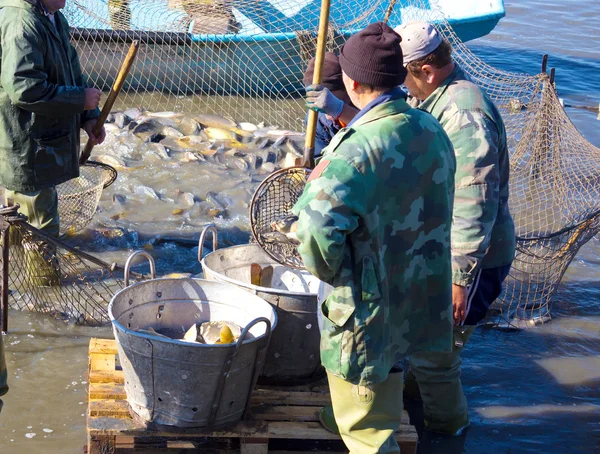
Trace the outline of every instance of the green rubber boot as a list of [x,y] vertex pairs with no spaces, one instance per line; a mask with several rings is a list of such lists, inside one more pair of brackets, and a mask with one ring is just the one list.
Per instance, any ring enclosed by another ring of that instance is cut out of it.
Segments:
[[319,418],[320,422],[325,429],[330,432],[334,434],[339,435],[340,434],[339,429],[335,420],[333,409],[333,405],[328,405],[320,409]]

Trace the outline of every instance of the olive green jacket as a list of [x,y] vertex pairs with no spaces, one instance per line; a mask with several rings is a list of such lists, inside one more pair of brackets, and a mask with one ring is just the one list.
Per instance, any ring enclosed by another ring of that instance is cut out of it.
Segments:
[[416,351],[450,352],[452,337],[450,234],[455,162],[452,146],[441,126],[430,114],[409,107],[403,99],[396,99],[373,107],[354,123],[339,131],[325,150],[322,160],[313,172],[305,190],[292,210],[299,215],[297,236],[301,243],[298,249],[309,272],[335,287],[322,306],[321,360],[328,372],[355,384],[365,385],[383,382],[396,361]]
[[79,175],[78,155],[80,146],[79,131],[82,122],[99,117],[99,110],[84,111],[86,85],[76,51],[70,44],[68,23],[60,11],[54,15],[56,26],[52,23],[35,0],[0,0],[0,184],[7,189],[20,192],[35,191],[56,185]]
[[515,227],[508,207],[509,189],[509,155],[505,127],[499,111],[481,88],[472,82],[457,64],[450,76],[426,99],[418,107],[430,113],[439,121],[452,142],[456,157],[455,193],[452,232],[453,283],[464,286],[472,284],[479,270],[511,265],[515,252]]

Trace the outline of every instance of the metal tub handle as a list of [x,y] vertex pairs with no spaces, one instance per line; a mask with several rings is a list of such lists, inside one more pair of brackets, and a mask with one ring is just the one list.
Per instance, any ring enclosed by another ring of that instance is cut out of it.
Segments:
[[198,262],[201,263],[202,259],[204,244],[205,238],[208,232],[212,232],[213,247],[213,251],[216,251],[218,247],[218,233],[215,224],[208,224],[204,229],[201,234],[199,241],[198,252]]
[[156,277],[156,269],[154,260],[150,254],[145,251],[140,250],[131,254],[128,258],[125,264],[124,269],[124,283],[125,287],[129,287],[129,278],[130,270],[133,259],[137,256],[142,256],[148,259],[150,266],[150,272],[152,280]]
[[210,429],[213,427],[217,414],[226,382],[233,360],[238,353],[250,329],[255,325],[262,322],[266,324],[265,340],[262,346],[258,349],[252,378],[250,391],[248,394],[248,399],[246,403],[246,411],[251,397],[251,392],[257,380],[261,365],[263,361],[264,352],[268,346],[270,341],[272,329],[270,320],[264,317],[260,317],[251,321],[242,331],[239,337],[234,350],[227,358],[220,375],[216,392],[214,396],[206,428]]

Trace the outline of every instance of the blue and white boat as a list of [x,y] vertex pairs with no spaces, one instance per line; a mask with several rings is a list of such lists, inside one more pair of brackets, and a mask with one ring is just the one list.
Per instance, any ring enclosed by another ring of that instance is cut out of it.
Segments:
[[[210,34],[194,33],[199,21],[211,22],[208,16],[190,17],[182,7],[173,7],[174,3],[207,0],[110,0],[127,2],[131,22],[125,31],[111,28],[107,0],[82,0],[69,3],[64,11],[72,27],[73,38],[79,48],[84,69],[96,86],[105,89],[110,87],[130,41],[140,39],[143,45],[128,85],[134,90],[165,91],[175,94],[211,94],[290,97],[301,93],[303,68],[306,63],[307,51],[300,38],[313,47],[319,20],[320,0],[219,0],[237,22],[236,33]],[[397,0],[388,23],[392,26],[415,20],[447,21],[462,41],[468,41],[488,34],[505,14],[503,0]],[[330,20],[335,30],[331,42],[333,49],[369,23],[384,18],[389,1],[332,0]]]

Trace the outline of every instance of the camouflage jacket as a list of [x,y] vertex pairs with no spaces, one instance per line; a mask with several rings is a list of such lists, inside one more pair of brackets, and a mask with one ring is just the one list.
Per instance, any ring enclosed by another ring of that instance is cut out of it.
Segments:
[[308,270],[317,277],[333,286],[333,291],[321,307],[324,318],[321,342],[321,361],[330,373],[356,384],[364,385],[382,382],[395,362],[414,351],[450,351],[452,334],[450,233],[455,164],[451,143],[438,122],[429,114],[409,107],[404,99],[393,99],[369,110],[353,124],[341,130],[331,141],[293,210],[299,217],[296,235],[300,241],[299,251]]
[[457,64],[451,75],[426,99],[418,107],[432,114],[441,124],[452,142],[456,157],[455,193],[453,217],[452,238],[453,283],[465,286],[472,283],[478,270],[508,265],[512,262],[515,251],[515,228],[508,206],[509,188],[509,159],[505,127],[499,111],[483,91],[471,81]]
[[46,16],[38,3],[33,0],[0,0],[0,184],[8,189],[21,192],[35,191],[56,185],[79,175],[79,165],[80,125],[87,120],[97,118],[100,110],[84,111],[86,85],[76,51],[70,43],[68,23],[60,11],[54,14],[55,25]]

